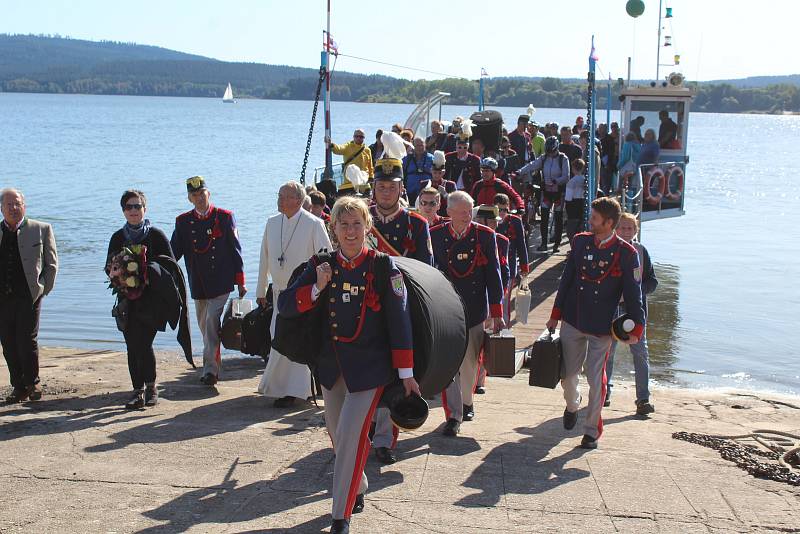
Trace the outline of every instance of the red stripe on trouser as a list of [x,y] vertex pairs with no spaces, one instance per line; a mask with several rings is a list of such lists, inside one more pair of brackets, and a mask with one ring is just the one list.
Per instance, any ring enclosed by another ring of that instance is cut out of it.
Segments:
[[217,368],[221,368],[221,346],[219,345],[218,344],[215,356],[215,361],[219,367]]
[[395,426],[393,426],[392,429],[393,438],[390,449],[395,449],[398,440],[399,434],[399,429]]
[[446,420],[449,420],[451,417],[451,413],[449,409],[447,399],[446,390],[442,390],[442,404],[445,414]]
[[602,373],[602,384],[600,404],[600,409],[601,411],[598,417],[598,423],[597,427],[598,433],[597,440],[601,437],[603,430],[602,408],[604,404],[607,392],[607,388],[608,380],[606,374],[606,366],[610,352],[610,350],[606,350]]
[[344,514],[344,519],[350,518],[363,474],[371,444],[368,438],[369,430],[374,413],[383,391],[384,386],[380,386],[376,390],[375,396],[362,425],[359,441],[358,450],[354,465],[354,470],[349,489]]
[[478,355],[478,365],[476,370],[476,374],[475,381],[472,390],[473,394],[474,393],[480,380],[481,375],[481,371],[483,367],[484,357],[484,350],[483,345]]

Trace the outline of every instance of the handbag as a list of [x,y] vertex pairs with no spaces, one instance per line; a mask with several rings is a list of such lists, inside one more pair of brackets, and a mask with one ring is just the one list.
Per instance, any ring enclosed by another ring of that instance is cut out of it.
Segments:
[[130,301],[125,298],[119,298],[115,305],[112,307],[111,314],[116,320],[117,327],[120,332],[125,332],[129,317],[129,311]]

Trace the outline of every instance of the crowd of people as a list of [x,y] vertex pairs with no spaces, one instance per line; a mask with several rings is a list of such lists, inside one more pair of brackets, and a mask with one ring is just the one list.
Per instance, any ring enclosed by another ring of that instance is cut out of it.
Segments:
[[[626,140],[618,157],[619,125],[599,126],[596,154],[587,154],[589,137],[580,117],[574,126],[538,125],[523,114],[495,148],[463,135],[461,118],[448,127],[435,120],[426,140],[394,124],[391,134],[402,139],[403,153],[398,155],[382,130],[368,147],[363,129],[355,130],[352,141],[339,145],[325,139],[332,151],[365,173],[367,183],[317,184],[307,187],[291,181],[280,186],[276,214],[267,220],[262,239],[256,294],[258,304],[276,303],[269,334],[275,335],[276,316],[297,317],[316,309],[324,310],[322,353],[317,371],[325,404],[325,419],[335,452],[332,532],[348,532],[351,514],[361,511],[368,482],[363,470],[370,445],[381,463],[395,463],[398,430],[379,401],[385,386],[399,379],[407,396],[421,394],[414,376],[414,349],[406,284],[392,257],[411,258],[439,269],[461,297],[466,312],[467,346],[460,368],[441,395],[444,415],[443,435],[457,437],[463,423],[476,418],[474,395],[487,393],[481,355],[485,331],[497,332],[510,325],[511,289],[526,282],[530,271],[528,229],[538,214],[543,252],[548,248],[550,217],[554,218],[553,252],[560,250],[566,210],[566,229],[571,245],[547,329],[559,327],[563,352],[564,428],[574,428],[581,403],[578,381],[582,368],[588,377],[589,397],[581,447],[594,449],[602,432],[601,408],[610,402],[610,370],[617,339],[631,346],[636,370],[636,412],[644,416],[655,411],[649,399],[645,296],[658,285],[649,254],[636,240],[637,220],[608,195],[592,202],[587,232],[579,232],[584,219],[584,168],[593,156],[600,170],[602,191],[610,192],[612,175],[630,159],[653,158],[648,143],[655,133],[647,129],[640,145]],[[248,292],[235,213],[212,204],[207,180],[195,175],[185,181],[191,209],[177,217],[171,238],[146,219],[147,199],[141,190],[125,190],[119,202],[126,223],[111,236],[104,267],[117,297],[114,316],[125,341],[133,393],[124,408],[141,409],[158,404],[156,361],[152,345],[157,332],[171,325],[188,354],[187,292],[192,297],[203,342],[201,383],[212,388],[221,379],[220,332],[222,313],[234,288],[241,299]],[[59,264],[51,225],[26,218],[24,195],[13,188],[0,191],[3,218],[0,250],[0,336],[13,387],[7,403],[40,399],[37,335],[41,299],[53,289]],[[272,350],[258,390],[284,409],[313,395],[309,369]],[[612,338],[612,322],[623,315],[633,325],[624,336]],[[292,273],[305,263],[305,271],[292,282]],[[183,258],[188,284],[176,262]],[[316,261],[322,251],[329,261]]]

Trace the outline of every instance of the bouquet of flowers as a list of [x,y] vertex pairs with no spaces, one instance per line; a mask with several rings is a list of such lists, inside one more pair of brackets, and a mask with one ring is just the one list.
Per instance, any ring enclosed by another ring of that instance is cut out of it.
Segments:
[[120,252],[113,256],[108,267],[109,287],[114,293],[131,300],[139,299],[147,283],[147,261],[146,257],[147,247],[143,245],[131,245],[123,248]]

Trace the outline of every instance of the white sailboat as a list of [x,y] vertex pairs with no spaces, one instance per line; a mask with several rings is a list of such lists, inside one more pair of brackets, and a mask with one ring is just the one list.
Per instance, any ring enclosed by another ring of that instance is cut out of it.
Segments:
[[232,92],[232,88],[230,83],[228,83],[227,87],[224,93],[222,100],[223,103],[235,103]]

